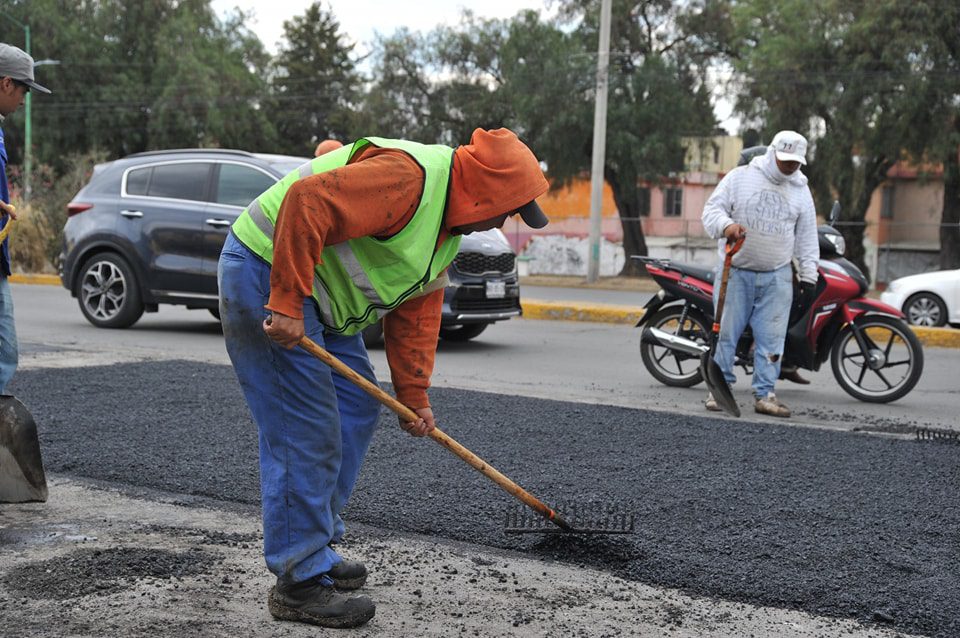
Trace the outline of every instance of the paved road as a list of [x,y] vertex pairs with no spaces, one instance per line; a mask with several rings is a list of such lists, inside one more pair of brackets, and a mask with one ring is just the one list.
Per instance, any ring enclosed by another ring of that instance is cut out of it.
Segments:
[[[822,372],[816,386],[783,392],[786,400],[815,407],[797,407],[800,427],[762,421],[750,414],[740,421],[706,417],[697,403],[702,390],[674,391],[647,381],[636,354],[636,331],[624,326],[519,320],[491,328],[475,343],[441,345],[433,401],[447,432],[552,503],[615,504],[639,517],[636,535],[619,539],[508,537],[501,533],[500,513],[511,500],[436,446],[400,435],[385,413],[348,519],[389,533],[468,542],[561,562],[702,597],[848,619],[917,634],[946,637],[960,634],[960,572],[955,531],[960,523],[957,446],[831,430],[870,425],[946,424],[958,412],[957,393],[948,382],[955,352],[933,350],[922,386],[901,403],[879,409],[847,399]],[[257,501],[255,436],[226,360],[217,322],[203,312],[166,309],[124,332],[90,328],[62,289],[18,285],[14,290],[25,363],[12,388],[32,409],[40,424],[48,468],[55,474],[172,493],[174,500],[201,498],[253,508]],[[3,581],[15,593],[29,581],[55,597],[65,596],[62,581],[42,576],[90,561],[73,553],[68,561],[26,565]],[[154,559],[180,566],[178,557],[135,554],[114,556],[112,570]],[[576,622],[566,628],[589,635],[630,635],[629,624],[592,632]],[[539,603],[555,610],[567,607],[560,593]],[[755,611],[749,612],[723,635],[736,635]],[[830,626],[804,635],[839,635],[846,630]],[[372,355],[383,376],[383,351]],[[255,535],[224,542],[256,543]],[[513,622],[532,622],[524,611]],[[143,635],[164,635],[154,627]]]
[[[431,395],[447,432],[567,515],[566,504],[577,503],[587,522],[614,511],[635,514],[637,529],[632,535],[607,539],[503,535],[503,512],[513,501],[439,446],[400,434],[394,417],[385,412],[346,518],[376,528],[521,552],[530,557],[568,562],[623,578],[694,595],[895,626],[902,631],[945,637],[960,635],[960,574],[955,531],[960,525],[958,446],[763,423],[741,422],[609,406],[438,388]],[[191,361],[153,361],[78,368],[23,370],[12,387],[38,420],[50,472],[255,507],[258,501],[256,434],[229,366]],[[57,595],[65,585],[41,574],[62,568],[56,563],[22,570],[8,585],[23,593],[27,576],[47,595]]]
[[[464,344],[441,342],[433,385],[546,398],[665,410],[673,413],[702,415],[703,385],[690,389],[669,388],[652,379],[640,363],[638,331],[628,326],[577,322],[514,320],[494,325],[474,341]],[[43,365],[71,365],[104,354],[120,361],[149,357],[160,350],[169,356],[223,363],[227,362],[218,324],[206,311],[188,311],[179,307],[162,307],[159,313],[145,315],[131,330],[98,330],[86,322],[65,290],[50,286],[14,285],[20,343],[25,362],[36,360]],[[782,382],[777,395],[795,410],[791,422],[840,429],[868,428],[901,430],[915,427],[960,428],[960,391],[955,372],[959,354],[957,350],[928,348],[925,352],[925,373],[915,390],[893,404],[868,404],[855,400],[839,389],[828,366],[815,373],[803,373],[814,382],[808,387]],[[743,420],[758,422],[763,420],[751,411],[748,381],[741,380],[735,390],[744,410]],[[383,348],[370,352],[380,380],[390,381]],[[72,348],[73,353],[44,354],[52,346]]]

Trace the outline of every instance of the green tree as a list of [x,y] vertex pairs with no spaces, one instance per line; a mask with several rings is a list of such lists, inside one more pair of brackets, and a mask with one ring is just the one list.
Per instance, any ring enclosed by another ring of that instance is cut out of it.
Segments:
[[[275,131],[265,111],[257,108],[266,95],[265,70],[269,58],[258,39],[245,27],[243,15],[236,13],[222,22],[213,15],[208,0],[87,0],[79,3],[62,0],[13,0],[3,10],[31,27],[33,58],[58,62],[37,68],[38,81],[54,90],[52,95],[34,95],[32,113],[34,146],[33,209],[46,216],[50,262],[61,247],[57,235],[65,222],[66,204],[88,177],[93,164],[147,149],[192,146],[225,146],[255,150],[275,150]],[[23,109],[5,127],[12,164],[23,162]]]
[[[843,204],[843,232],[847,240],[848,256],[865,270],[863,238],[866,213],[873,191],[886,180],[889,169],[900,159],[920,162],[933,156],[945,162],[945,198],[944,221],[960,214],[956,197],[960,187],[951,186],[951,157],[955,161],[959,138],[956,124],[958,12],[956,4],[945,0],[905,3],[894,0],[752,0],[724,3],[729,11],[731,29],[718,31],[717,41],[724,41],[743,80],[738,106],[749,122],[760,123],[768,135],[781,128],[793,128],[808,134],[815,142],[814,160],[808,170],[820,210],[826,210],[834,196]],[[947,226],[940,234],[944,242],[943,260],[956,261],[960,236]]]
[[[715,123],[704,73],[710,52],[697,35],[697,26],[704,10],[698,3],[677,3],[664,0],[627,1],[613,0],[612,12],[606,152],[603,178],[611,187],[623,228],[625,253],[628,257],[621,274],[641,274],[641,270],[629,256],[648,254],[641,223],[642,212],[638,189],[640,180],[654,183],[663,182],[669,174],[683,170],[683,137],[707,136],[715,131]],[[595,51],[598,39],[600,4],[599,0],[568,0],[561,3],[561,15],[578,26],[573,32],[581,52]],[[589,168],[592,131],[586,135],[581,127],[571,140],[548,135],[544,140],[548,162],[568,144],[581,150],[579,166],[570,166],[571,172],[553,177],[572,178],[574,169],[581,174]],[[591,80],[591,85],[571,99],[581,111],[578,120],[585,123],[592,121],[594,95],[592,82],[593,74],[582,67],[575,72]],[[583,55],[594,66],[596,57]]]
[[425,36],[402,27],[390,36],[378,38],[371,56],[372,67],[370,87],[365,93],[351,126],[355,135],[380,135],[432,143],[459,143],[463,139],[450,132],[458,123],[441,107],[443,84],[432,79],[438,74],[432,42]]
[[[365,105],[367,120],[385,122],[396,131],[418,133],[428,141],[465,142],[473,128],[507,126],[516,131],[548,166],[548,174],[556,188],[583,176],[590,169],[596,58],[596,25],[584,17],[571,30],[541,19],[537,12],[523,12],[509,20],[479,20],[467,12],[457,29],[442,28],[423,38],[404,31],[382,42],[375,58],[374,83]],[[636,35],[636,22],[623,2],[617,24],[616,50],[611,67],[607,151],[603,177],[612,188],[624,231],[624,246],[627,254],[647,254],[641,223],[638,183],[641,178],[655,180],[682,168],[681,136],[711,133],[714,122],[706,92],[676,42],[658,39],[651,25],[643,38]],[[633,260],[628,260],[623,272],[634,272]],[[653,42],[660,48],[633,50]],[[597,7],[587,2],[582,11]]]
[[154,98],[149,108],[148,148],[166,148],[181,145],[203,147],[236,147],[262,151],[275,147],[271,118],[256,106],[267,88],[261,77],[250,72],[249,64],[266,61],[265,56],[247,57],[244,52],[251,49],[257,52],[258,41],[242,31],[237,18],[224,25],[217,21],[208,6],[210,0],[190,0],[179,3],[157,31],[154,46],[155,61],[151,76],[155,89]]
[[960,268],[960,163],[957,158],[960,147],[960,27],[960,5],[949,0],[929,0],[905,5],[894,3],[885,4],[886,11],[877,22],[892,25],[886,36],[893,39],[889,44],[891,51],[900,55],[905,73],[909,74],[909,98],[906,112],[902,114],[904,146],[917,163],[939,165],[942,169],[944,188],[940,235],[940,266],[944,269]]
[[273,95],[273,114],[279,133],[281,149],[285,152],[301,155],[310,153],[317,141],[328,138],[345,138],[351,131],[351,117],[361,85],[361,79],[351,54],[354,45],[346,44],[338,22],[330,10],[325,10],[320,2],[315,2],[300,16],[284,22],[285,43],[274,62],[275,74],[272,81]]
[[265,81],[268,56],[257,38],[246,27],[239,12],[222,22],[212,13],[209,0],[90,0],[82,3],[59,0],[19,0],[9,9],[18,19],[32,26],[34,58],[58,60],[60,64],[40,67],[38,73],[55,94],[35,97],[33,105],[35,148],[39,161],[51,164],[59,173],[68,169],[66,156],[102,148],[110,159],[143,150],[176,146],[229,146],[271,151],[276,137],[271,121],[259,106],[267,92]]

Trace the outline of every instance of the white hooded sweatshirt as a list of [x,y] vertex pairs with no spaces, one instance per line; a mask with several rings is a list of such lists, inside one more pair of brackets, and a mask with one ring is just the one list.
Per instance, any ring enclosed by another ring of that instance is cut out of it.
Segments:
[[806,177],[799,170],[788,176],[781,173],[776,163],[774,150],[771,146],[763,156],[755,157],[748,165],[735,168],[722,179],[706,203],[702,216],[703,227],[711,237],[717,238],[721,259],[724,253],[723,229],[736,222],[747,229],[746,238],[742,247],[732,260],[733,266],[754,271],[772,271],[790,263],[794,256],[798,259],[800,280],[812,283],[816,283],[819,252],[815,208]]

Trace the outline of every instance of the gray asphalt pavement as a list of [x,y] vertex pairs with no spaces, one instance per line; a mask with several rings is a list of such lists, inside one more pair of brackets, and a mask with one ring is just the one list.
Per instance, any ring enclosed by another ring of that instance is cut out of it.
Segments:
[[[799,418],[773,424],[749,412],[740,421],[703,414],[701,389],[667,389],[649,379],[639,362],[636,331],[627,326],[516,319],[490,328],[473,343],[440,345],[432,395],[443,429],[550,504],[618,505],[638,518],[634,536],[604,538],[503,535],[502,515],[514,501],[437,445],[403,436],[386,413],[348,514],[354,554],[374,567],[373,593],[386,610],[361,636],[538,635],[805,636],[960,635],[957,527],[960,447],[858,430],[904,431],[921,424],[953,426],[960,403],[953,374],[955,351],[929,349],[927,372],[915,392],[891,406],[873,406],[850,400],[822,370],[810,386],[784,389]],[[226,359],[218,324],[205,312],[166,307],[129,330],[109,331],[89,327],[65,291],[45,286],[14,286],[23,362],[12,388],[37,417],[54,497],[48,505],[0,507],[0,612],[28,636],[91,635],[312,635],[270,622],[261,600],[266,581],[258,552],[256,436]],[[381,379],[388,377],[382,348],[371,353]]]
[[[652,379],[639,360],[639,332],[627,325],[523,319],[497,323],[473,341],[463,344],[441,342],[433,379],[433,385],[537,397],[663,410],[676,414],[702,415],[705,387],[669,388]],[[218,323],[205,311],[163,306],[158,313],[147,314],[129,330],[99,330],[85,321],[66,290],[50,286],[13,285],[23,366],[77,366],[88,362],[129,361],[162,357],[228,363]],[[959,429],[960,398],[955,375],[958,350],[930,348],[925,350],[925,371],[916,389],[893,404],[869,404],[854,400],[837,385],[828,366],[815,373],[804,373],[813,383],[807,387],[784,382],[777,387],[778,395],[795,411],[790,421],[811,426],[847,429],[862,428],[905,430],[918,427]],[[734,387],[747,421],[763,420],[751,410],[749,385],[744,378]],[[380,380],[390,381],[383,347],[370,351]]]
[[[960,635],[960,567],[954,530],[960,526],[960,447],[798,427],[671,415],[667,413],[440,388],[432,394],[436,411],[448,415],[446,431],[523,485],[553,503],[575,503],[601,513],[612,504],[637,516],[636,534],[623,537],[504,536],[503,513],[514,501],[437,445],[399,433],[392,415],[385,414],[346,519],[376,527],[517,551],[542,559],[572,562],[630,580],[721,599],[895,626],[900,631],[943,637]],[[229,366],[194,362],[166,361],[96,367],[21,371],[12,389],[32,410],[40,426],[48,468],[54,473],[250,505],[258,503],[256,434]]]

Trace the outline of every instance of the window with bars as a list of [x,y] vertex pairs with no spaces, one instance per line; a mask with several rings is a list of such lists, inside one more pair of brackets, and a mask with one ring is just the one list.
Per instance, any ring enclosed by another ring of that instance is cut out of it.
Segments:
[[682,189],[678,188],[666,188],[664,191],[664,217],[678,217],[682,215]]
[[894,186],[883,186],[881,194],[881,205],[880,214],[882,219],[893,219],[894,215]]

